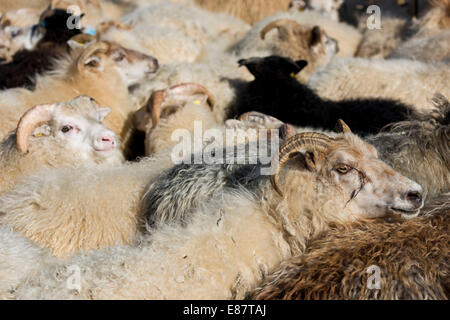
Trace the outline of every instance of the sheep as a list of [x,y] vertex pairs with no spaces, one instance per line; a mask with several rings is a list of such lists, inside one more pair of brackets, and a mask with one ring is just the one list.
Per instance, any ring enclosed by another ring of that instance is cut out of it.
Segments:
[[407,58],[427,62],[432,62],[444,60],[450,58],[450,0],[442,1],[430,1],[434,7],[423,17],[420,20],[417,25],[412,27],[415,33],[394,51],[388,58]]
[[297,126],[311,126],[315,128],[333,129],[337,120],[341,118],[351,126],[356,133],[364,135],[371,133],[377,133],[381,128],[390,123],[407,120],[409,115],[415,115],[414,110],[408,106],[394,100],[370,99],[359,99],[336,101],[322,99],[306,86],[300,83],[295,79],[295,75],[303,69],[308,62],[302,60],[295,62],[291,59],[277,56],[270,56],[263,58],[252,58],[239,61],[240,65],[244,66],[254,75],[255,80],[249,83],[246,89],[237,97],[236,106],[237,114],[253,110],[262,112]]
[[417,21],[410,21],[405,15],[399,14],[386,13],[387,8],[384,3],[376,4],[381,7],[382,17],[381,21],[382,25],[382,29],[371,30],[366,27],[366,23],[367,15],[360,23],[360,29],[364,30],[363,39],[358,50],[357,56],[362,57],[391,58],[409,58],[427,62],[437,61],[441,60],[449,54],[448,31],[444,31],[448,26],[448,9],[445,8],[450,5],[447,0],[443,1],[436,1],[430,0],[431,8]]
[[[25,87],[33,89],[33,78],[38,73],[42,73],[51,69],[53,60],[58,57],[68,52],[71,47],[65,43],[82,32],[77,29],[67,29],[67,19],[71,16],[64,11],[54,10],[42,16],[42,23],[45,27],[40,26],[38,27],[33,26],[29,32],[32,34],[32,39],[36,38],[40,39],[36,44],[27,46],[26,50],[20,50],[13,55],[9,63],[0,65],[0,89],[5,89],[17,87]],[[27,37],[31,36],[27,33],[23,33]]]
[[11,227],[0,225],[0,299],[4,300],[13,298],[11,291],[14,286],[24,280],[27,275],[31,275],[35,272],[37,272],[53,265],[58,262],[49,255],[47,251],[37,246],[30,240],[13,231]]
[[[431,115],[424,116],[419,119],[412,119],[389,126],[376,135],[367,136],[365,140],[377,148],[380,158],[405,176],[418,182],[424,189],[424,199],[428,201],[442,193],[450,190],[449,150],[448,137],[449,102],[443,97],[438,96],[434,99],[438,110]],[[229,177],[233,177],[241,169],[227,166],[212,169],[201,166],[196,166],[191,169],[185,171],[186,176],[195,175],[197,179],[185,179],[194,185],[186,190],[197,190],[204,187],[196,181],[205,181],[211,176],[215,177],[215,183],[204,183],[206,189],[194,196],[188,192],[180,194],[175,197],[167,196],[169,190],[179,188],[179,184],[169,184],[165,182],[155,183],[149,192],[153,195],[149,203],[148,207],[154,208],[156,218],[163,214],[184,216],[192,210],[192,205],[185,205],[185,201],[191,204],[207,202],[213,193],[219,194],[229,187]],[[283,123],[279,122],[273,126],[287,130],[279,133],[289,137],[298,132],[307,131],[307,128],[299,128],[295,129],[289,126],[282,128]],[[256,116],[258,118],[267,117],[263,115],[254,115],[244,114],[241,118]],[[162,210],[157,208],[159,203],[165,203],[170,205],[161,206]],[[331,131],[326,135],[334,135]],[[271,123],[277,123],[273,119]]]
[[[354,28],[346,24],[340,23],[323,16],[319,13],[308,10],[301,12],[290,12],[280,13],[265,19],[259,22],[248,32],[244,38],[231,47],[232,52],[234,52],[241,58],[247,58],[255,54],[255,48],[267,48],[266,42],[270,45],[271,39],[264,40],[260,39],[261,31],[272,22],[282,19],[292,20],[305,27],[319,26],[331,38],[337,40],[339,47],[339,52],[337,53],[339,57],[346,57],[353,56],[356,52],[361,39],[361,34]],[[272,38],[276,35],[271,35]]]
[[291,0],[289,7],[290,10],[297,10],[302,11],[305,9],[313,10],[318,12],[323,15],[335,21],[339,21],[339,10],[344,2],[343,0]]
[[[136,163],[129,163],[111,168],[102,166],[83,168],[62,168],[47,170],[25,179],[12,190],[3,194],[0,198],[0,211],[5,214],[0,218],[0,222],[13,226],[14,230],[35,241],[39,246],[49,249],[53,256],[67,258],[79,251],[86,251],[90,249],[99,249],[118,244],[132,244],[137,241],[142,217],[140,209],[140,200],[147,184],[157,178],[162,171],[171,167],[175,164],[172,159],[172,149],[166,148]],[[265,116],[258,119],[249,119],[241,122],[232,121],[233,126],[244,130],[249,127],[269,127],[276,128],[281,125],[278,121]]]
[[[258,43],[251,43],[250,47],[237,48],[235,54],[240,57],[241,55],[247,57],[254,52],[258,56],[274,55],[273,54],[289,57],[296,60],[301,59],[307,60],[309,63],[304,73],[298,76],[300,81],[306,82],[309,76],[318,68],[327,64],[338,51],[338,47],[337,43],[334,39],[330,39],[322,29],[318,26],[310,27],[305,27],[290,19],[279,19],[271,22],[261,30],[260,36],[262,41]],[[277,29],[276,37],[273,36],[269,39],[265,40],[270,34],[272,29]],[[245,43],[245,39],[241,43]]]
[[49,1],[47,0],[37,0],[33,1],[25,0],[5,0],[1,2],[0,8],[0,12],[4,12],[21,9],[22,8],[28,8],[32,9],[37,10],[40,12],[45,9],[48,5]]
[[[164,298],[217,299],[240,298],[270,269],[281,261],[304,250],[307,240],[327,229],[329,223],[340,221],[345,224],[358,219],[375,218],[391,211],[406,214],[406,209],[413,217],[422,205],[420,186],[400,175],[376,158],[375,149],[350,133],[343,133],[333,138],[317,133],[302,133],[288,139],[280,148],[280,154],[275,156],[280,165],[272,177],[258,175],[253,177],[255,189],[247,190],[236,182],[232,192],[219,195],[194,212],[186,226],[180,227],[179,222],[160,224],[152,228],[137,247],[121,246],[75,256],[65,264],[46,269],[14,287],[14,298],[58,298],[97,299],[120,298],[141,299]],[[74,292],[66,288],[64,276],[57,281],[52,275],[56,272],[60,273],[70,265],[77,265],[80,269],[80,291]],[[176,183],[182,182],[177,177],[186,169],[182,164],[175,171],[171,170],[162,174]],[[286,164],[291,154],[298,154],[304,160]],[[270,184],[274,186],[285,185],[282,198]],[[359,158],[358,166],[354,169],[346,164]],[[382,187],[386,192],[374,193],[372,188]],[[46,290],[38,289],[45,283]]]
[[0,21],[2,24],[7,23],[12,26],[19,27],[26,27],[38,23],[40,16],[40,12],[34,9],[26,7],[15,10],[11,10],[4,13],[3,16],[0,12]]
[[216,127],[219,125],[212,111],[215,104],[215,100],[211,93],[204,87],[195,83],[183,83],[162,90],[158,90],[153,93],[147,104],[134,114],[134,127],[139,130],[145,132],[145,154],[150,155],[173,146],[172,136],[175,130],[186,129],[190,132],[194,133],[195,121],[201,122],[202,128],[205,130]]
[[178,30],[174,29],[157,27],[140,24],[128,29],[114,27],[106,29],[105,32],[100,35],[100,39],[116,42],[127,48],[145,53],[157,57],[159,62],[163,64],[181,62],[194,62],[201,53],[201,48],[190,38]]
[[127,87],[154,73],[158,68],[158,63],[156,59],[137,52],[125,49],[113,43],[101,41],[88,44],[80,48],[71,50],[70,55],[65,55],[56,61],[54,70],[42,75],[37,75],[35,79],[36,87],[34,91],[20,88],[11,89],[0,92],[0,109],[2,116],[0,127],[0,137],[4,137],[7,132],[15,128],[19,117],[30,107],[35,105],[67,100],[82,94],[91,96],[102,105],[106,105],[112,108],[111,116],[106,120],[105,124],[121,137],[126,151],[131,134],[131,124],[129,118],[136,108]]
[[437,95],[433,100],[437,109],[430,114],[423,116],[418,119],[409,119],[408,121],[397,123],[387,128],[377,135],[366,137],[366,141],[375,146],[379,153],[381,158],[401,173],[419,183],[424,189],[424,195],[429,198],[435,197],[450,190],[450,103],[443,95]]
[[426,62],[438,62],[450,58],[450,30],[445,30],[438,34],[422,38],[418,37],[414,37],[407,41],[396,49],[396,50],[386,58],[390,59],[407,58],[409,59]]
[[[70,168],[60,168],[46,169],[23,179],[11,190],[4,193],[0,196],[0,224],[12,226],[14,231],[34,241],[38,246],[48,249],[51,255],[58,258],[67,259],[77,252],[105,248],[109,246],[123,244],[134,244],[139,233],[139,202],[145,187],[160,171],[173,165],[169,155],[151,158],[116,166],[89,166]],[[17,201],[22,193],[27,195],[19,205]],[[40,203],[46,207],[37,206],[32,203]]]
[[[114,41],[118,41],[123,45],[137,45],[141,48],[151,53],[160,59],[166,59],[170,62],[175,61],[179,61],[182,59],[176,57],[175,50],[179,50],[188,62],[193,62],[196,58],[195,54],[199,54],[204,45],[210,42],[216,42],[217,38],[233,41],[237,39],[247,31],[250,27],[240,20],[221,14],[216,14],[206,11],[194,6],[190,6],[169,2],[161,2],[137,9],[121,17],[121,22],[127,25],[132,25],[129,31],[123,30],[109,35]],[[143,38],[141,34],[144,29],[146,34],[150,31],[149,36]],[[167,54],[174,59],[172,61],[165,57]],[[132,44],[127,39],[131,34]],[[194,45],[195,49],[191,54],[190,52],[193,48]],[[164,38],[167,34],[168,38]]]
[[6,26],[0,26],[0,63],[6,63],[12,60],[13,55],[18,51],[25,47],[31,47],[35,45],[39,40],[39,36],[31,38],[32,27],[22,28]]
[[[401,222],[388,223],[377,221],[366,223],[355,223],[349,227],[337,226],[312,241],[304,254],[284,261],[264,277],[263,281],[247,294],[246,298],[267,300],[278,299],[412,299],[448,299],[450,287],[449,278],[450,265],[448,256],[450,216],[450,194],[445,194],[439,205],[425,213],[424,217]],[[380,287],[371,287],[375,270],[379,270]]]
[[85,96],[80,96],[72,100],[64,102],[36,106],[29,110],[21,117],[16,130],[10,133],[0,144],[0,167],[3,175],[0,181],[0,194],[12,188],[18,180],[35,172],[44,167],[70,167],[93,164],[109,164],[114,165],[121,164],[124,160],[122,154],[118,148],[119,142],[112,131],[104,127],[101,123],[112,109],[104,107],[100,108],[92,98]]
[[327,99],[336,100],[362,98],[382,98],[395,99],[412,106],[417,110],[423,112],[428,112],[435,108],[432,102],[435,93],[440,93],[445,96],[450,97],[450,69],[447,63],[437,63],[429,64],[403,59],[382,60],[378,59],[348,58],[332,62],[312,75],[307,84],[312,89],[323,98]]
[[162,90],[168,87],[182,83],[188,83],[192,82],[197,83],[207,88],[215,98],[215,105],[213,111],[218,123],[225,122],[230,105],[235,98],[237,93],[245,86],[246,82],[252,79],[252,75],[245,69],[239,67],[234,56],[223,54],[218,54],[210,59],[206,59],[202,62],[188,63],[174,63],[161,65],[156,75],[150,80],[142,82],[138,87],[132,88],[132,93],[138,104],[143,105],[148,101],[152,93],[158,90]]
[[355,56],[369,58],[386,58],[400,46],[406,35],[405,34],[409,26],[407,19],[395,16],[383,15],[382,18],[382,25],[381,29],[371,29],[367,28],[366,21],[364,21],[363,33],[362,39],[359,45]]
[[229,14],[241,19],[252,25],[270,15],[272,15],[279,11],[284,11],[289,7],[290,0],[275,1],[255,0],[194,0],[201,7],[214,12],[221,12]]

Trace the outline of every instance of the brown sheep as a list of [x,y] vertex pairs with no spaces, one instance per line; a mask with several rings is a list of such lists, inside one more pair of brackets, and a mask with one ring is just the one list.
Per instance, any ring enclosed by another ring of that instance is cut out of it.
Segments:
[[[339,226],[312,241],[304,255],[298,256],[284,262],[268,275],[258,287],[248,294],[247,298],[258,299],[423,299],[448,299],[450,295],[450,262],[449,255],[450,233],[450,194],[444,194],[427,212],[425,216],[403,222],[386,223],[382,221],[358,223],[349,228]],[[372,266],[379,266],[381,280],[379,289],[368,289],[372,283],[371,275],[375,273]]]

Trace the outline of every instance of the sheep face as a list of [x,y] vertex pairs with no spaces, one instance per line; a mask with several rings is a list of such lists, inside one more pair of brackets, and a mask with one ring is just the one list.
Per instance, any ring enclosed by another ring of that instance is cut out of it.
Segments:
[[[31,153],[43,146],[41,145],[50,143],[58,146],[59,149],[63,148],[67,153],[80,160],[93,161],[99,163],[112,159],[121,158],[120,150],[118,149],[119,143],[114,133],[101,123],[111,110],[110,108],[100,108],[96,102],[91,98],[86,96],[80,96],[70,101],[58,103],[50,105],[38,106],[30,110],[22,119],[17,131],[17,146],[19,151],[30,150]],[[39,126],[31,132],[33,132],[32,136],[28,138],[26,134],[31,133],[29,128],[33,129],[37,124]],[[29,149],[28,144],[27,138],[29,139]],[[22,145],[25,140],[25,147]],[[30,120],[27,120],[27,114]]]
[[[363,218],[376,218],[391,214],[398,214],[408,218],[416,216],[423,205],[421,186],[398,173],[385,163],[379,160],[375,148],[349,132],[337,135],[332,138],[320,133],[300,133],[288,139],[284,145],[280,147],[280,173],[284,164],[289,164],[293,170],[287,170],[284,183],[287,194],[285,199],[290,207],[289,212],[301,212],[304,208],[305,202],[310,203],[311,198],[315,198],[317,202],[311,210],[317,211],[317,207],[324,208],[324,218],[330,221],[350,221]],[[271,179],[272,184],[277,192],[283,195],[276,182],[278,174],[274,174]],[[329,216],[331,211],[336,216]],[[305,178],[309,181],[305,184]],[[291,186],[302,186],[297,188]]]
[[136,84],[150,75],[156,73],[159,67],[158,60],[152,57],[133,50],[126,49],[117,45],[113,44],[111,46],[111,59],[119,72],[126,81],[129,86]]
[[35,31],[34,26],[30,27],[3,26],[0,30],[0,59],[3,60],[9,61],[16,52],[22,49],[32,50],[39,41],[44,36],[40,33]]
[[[77,65],[80,72],[87,72],[99,75],[105,70],[110,69],[114,69],[119,73],[121,77],[128,86],[138,83],[157,71],[159,67],[158,62],[155,58],[132,50],[126,49],[116,44],[109,42],[102,41],[82,46],[84,50],[79,57]],[[77,44],[70,42],[73,49]]]
[[343,3],[345,1],[341,0],[306,0],[306,8],[309,9],[316,11],[325,16],[330,18],[335,21],[339,21],[339,9]]
[[416,217],[423,205],[422,192],[422,187],[415,182],[403,176],[379,159],[374,147],[363,142],[355,136],[344,135],[336,139],[336,144],[332,146],[329,152],[325,157],[323,168],[320,169],[323,176],[327,176],[331,183],[336,186],[346,202],[344,208],[347,213],[370,218],[380,217],[390,213],[400,214],[406,217]]

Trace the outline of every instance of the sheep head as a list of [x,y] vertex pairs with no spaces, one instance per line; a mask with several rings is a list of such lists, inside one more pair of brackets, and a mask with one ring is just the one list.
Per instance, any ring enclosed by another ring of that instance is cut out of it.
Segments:
[[339,50],[338,45],[336,40],[331,38],[318,26],[311,27],[298,24],[296,21],[289,19],[277,19],[279,20],[272,21],[261,30],[260,35],[261,39],[265,41],[267,33],[274,29],[278,29],[278,37],[280,41],[276,46],[280,55],[287,56],[293,59],[312,59],[317,60],[322,59],[328,62]]
[[242,59],[238,61],[239,66],[245,66],[252,75],[257,79],[285,79],[290,77],[295,79],[295,76],[308,65],[308,62],[304,60],[293,61],[292,59],[278,56],[269,56],[267,57],[255,57],[246,59]]
[[69,101],[51,104],[37,105],[26,112],[21,118],[18,124],[16,132],[16,146],[18,151],[25,156],[33,144],[39,141],[46,140],[45,143],[53,143],[73,154],[77,155],[82,159],[95,159],[95,162],[100,162],[111,157],[117,157],[120,152],[118,148],[119,143],[114,133],[100,123],[110,113],[111,109],[106,107],[99,107],[95,100],[87,96],[80,96]]
[[[166,137],[161,137],[165,135],[158,130],[166,132],[168,128],[170,132],[186,125],[191,126],[194,120],[206,121],[210,123],[215,122],[214,116],[212,112],[215,103],[213,95],[204,87],[196,83],[183,83],[164,89],[153,92],[147,104],[134,114],[134,125],[137,130],[146,131],[146,155],[150,154],[154,152],[158,149],[153,142],[158,141],[158,145],[163,142],[166,146],[169,142]],[[159,135],[159,140],[155,137]]]
[[25,49],[31,50],[41,40],[43,35],[39,33],[34,31],[34,26],[30,26],[24,27],[12,26],[8,24],[0,26],[0,60],[10,61],[16,52],[20,50]]
[[[389,213],[401,214],[405,217],[411,217],[416,216],[423,205],[422,192],[421,186],[395,171],[385,163],[380,160],[374,147],[364,142],[351,132],[347,125],[342,120],[338,126],[342,131],[334,137],[330,137],[324,134],[315,132],[306,132],[297,134],[287,139],[285,143],[279,148],[277,171],[269,178],[276,192],[283,196],[283,193],[279,186],[278,179],[285,166],[290,162],[296,162],[292,168],[303,170],[314,173],[323,184],[331,187],[336,196],[342,203],[342,212],[351,216],[371,218],[384,216]],[[297,190],[286,187],[289,193],[289,198],[298,198]],[[296,184],[285,181],[285,186]],[[292,178],[295,173],[291,173],[290,178]],[[330,199],[335,195],[329,195]]]
[[72,40],[67,43],[74,49],[81,49],[82,51],[78,58],[76,63],[79,74],[91,74],[95,76],[100,76],[106,69],[115,69],[126,83],[129,86],[136,84],[157,71],[159,67],[158,61],[153,57],[141,53],[136,51],[127,49],[109,41],[89,42],[85,44]]

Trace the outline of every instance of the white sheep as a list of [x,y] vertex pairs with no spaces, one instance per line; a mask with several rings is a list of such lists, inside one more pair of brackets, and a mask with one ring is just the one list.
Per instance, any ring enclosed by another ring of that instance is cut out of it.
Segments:
[[[253,186],[242,187],[236,181],[231,186],[231,190],[215,197],[195,210],[185,226],[178,221],[156,225],[137,247],[119,246],[105,250],[75,256],[64,265],[58,264],[28,278],[19,285],[14,286],[14,299],[34,298],[39,299],[218,299],[242,298],[248,290],[261,280],[262,276],[284,259],[304,251],[308,239],[328,229],[328,225],[333,222],[348,223],[356,220],[383,216],[388,212],[409,212],[414,215],[422,204],[420,197],[420,186],[400,175],[376,158],[375,149],[350,133],[341,134],[332,138],[316,133],[303,133],[288,140],[280,149],[279,161],[281,165],[275,176],[280,174],[285,196],[281,198],[271,186],[267,176],[256,176]],[[80,271],[80,290],[68,289],[66,284],[69,266],[77,266]],[[181,166],[170,171],[162,178],[176,180],[186,167]],[[299,154],[295,161],[287,161],[294,154]],[[278,185],[277,179],[271,179],[274,186]]]
[[2,173],[0,180],[0,194],[10,189],[22,178],[38,171],[43,167],[71,167],[96,164],[108,164],[117,165],[125,161],[119,147],[119,142],[116,136],[112,131],[100,124],[110,112],[110,108],[100,107],[91,97],[81,96],[70,101],[36,106],[29,110],[21,117],[16,130],[10,133],[0,144],[0,169]]
[[436,93],[440,93],[445,96],[450,96],[450,69],[446,63],[438,63],[430,64],[404,59],[396,59],[388,60],[378,59],[348,58],[332,62],[312,75],[308,82],[308,86],[317,92],[321,97],[336,100],[355,98],[389,98],[398,100],[406,104],[413,106],[418,110],[427,112],[436,107],[432,100]]

